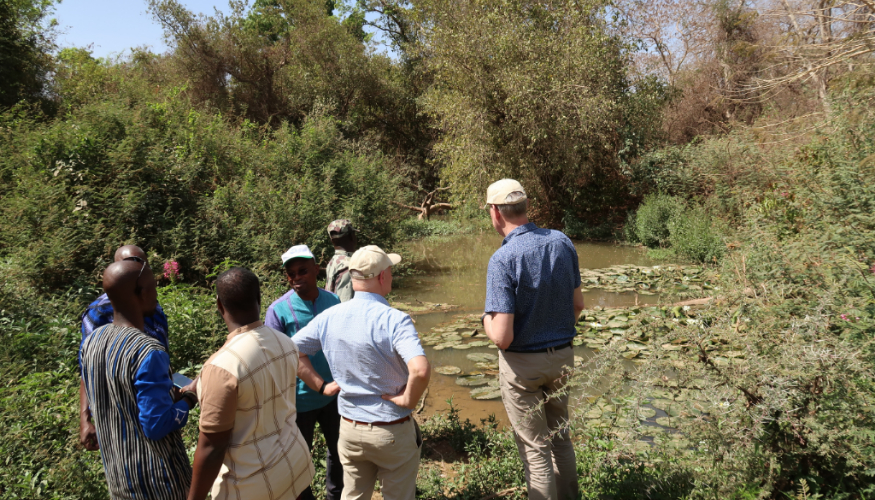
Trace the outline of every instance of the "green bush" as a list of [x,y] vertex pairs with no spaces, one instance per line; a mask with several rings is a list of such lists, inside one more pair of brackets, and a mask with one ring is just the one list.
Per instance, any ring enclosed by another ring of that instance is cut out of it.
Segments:
[[703,207],[695,206],[676,214],[669,224],[670,235],[669,240],[672,248],[679,255],[690,260],[703,263],[715,263],[724,255],[726,247],[720,232],[716,227],[715,223],[710,214]]
[[635,231],[638,241],[649,247],[665,247],[670,243],[670,222],[684,210],[685,204],[681,198],[667,195],[658,194],[645,197],[635,216]]

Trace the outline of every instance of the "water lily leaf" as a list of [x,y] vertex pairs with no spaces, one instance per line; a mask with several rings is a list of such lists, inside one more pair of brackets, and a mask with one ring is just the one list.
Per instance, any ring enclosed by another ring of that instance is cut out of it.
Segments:
[[445,365],[447,366],[443,366],[435,368],[436,372],[443,375],[457,375],[462,371],[460,367],[449,365]]
[[497,361],[498,357],[497,355],[489,353],[472,353],[466,355],[467,359],[468,359],[474,362],[492,362]]
[[655,417],[656,415],[656,410],[651,408],[643,407],[638,407],[638,417],[643,419]]
[[471,347],[486,347],[494,344],[488,341],[472,341],[474,342],[469,342],[467,345]]
[[673,428],[672,421],[677,419],[676,418],[668,417],[661,417],[656,419],[656,423],[664,427],[666,427]]
[[636,342],[628,342],[627,341],[626,346],[629,350],[637,350],[635,351],[645,350],[649,348],[646,344],[644,344]]
[[479,375],[464,376],[456,378],[455,383],[458,385],[463,386],[476,387],[485,385],[491,380],[483,374]]
[[475,363],[475,366],[480,369],[487,370],[497,370],[498,368],[498,363],[490,362],[477,362],[479,363]]
[[636,358],[639,354],[640,351],[634,351],[630,350],[621,354],[625,359],[631,359]]
[[666,350],[671,351],[679,351],[686,347],[685,345],[680,345],[670,344],[666,343],[668,344],[663,344],[661,347]]
[[488,386],[483,387],[479,387],[470,391],[471,397],[476,400],[488,400],[501,398],[501,393],[500,389]]
[[446,334],[442,335],[443,340],[447,342],[454,342],[461,341],[462,337],[461,336],[454,333],[449,333],[451,334]]
[[454,344],[453,343],[452,348],[458,350],[466,350],[471,348],[472,346],[469,344]]
[[602,417],[603,412],[601,409],[597,408],[593,408],[588,411],[584,414],[584,418],[591,419],[597,419]]

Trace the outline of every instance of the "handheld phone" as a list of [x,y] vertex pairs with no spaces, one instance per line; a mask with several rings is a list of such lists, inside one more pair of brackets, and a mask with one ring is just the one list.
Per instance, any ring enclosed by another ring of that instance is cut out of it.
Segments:
[[179,373],[173,373],[172,375],[173,385],[178,388],[182,388],[190,384],[193,380]]

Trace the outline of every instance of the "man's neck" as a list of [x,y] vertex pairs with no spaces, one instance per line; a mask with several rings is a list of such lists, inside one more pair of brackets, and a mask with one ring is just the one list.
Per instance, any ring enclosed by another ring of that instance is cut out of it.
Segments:
[[376,288],[368,287],[356,287],[354,284],[353,289],[356,293],[362,292],[365,293],[371,293],[379,295],[385,298],[385,296],[389,293],[385,294],[381,293],[381,291]]
[[232,317],[230,318],[226,316],[226,320],[225,320],[229,333],[253,323],[260,320],[258,316],[253,316],[249,317],[239,318]]
[[312,292],[305,294],[307,295],[297,292],[296,292],[299,297],[303,300],[307,301],[314,302],[318,299],[319,294],[319,290],[317,286]]
[[505,219],[505,224],[503,228],[503,232],[502,236],[506,237],[512,232],[516,229],[529,223],[527,216],[519,219],[512,221]]
[[135,328],[144,332],[144,324],[145,324],[143,315],[130,311],[121,311],[114,308],[113,315],[113,323],[119,326],[126,327]]

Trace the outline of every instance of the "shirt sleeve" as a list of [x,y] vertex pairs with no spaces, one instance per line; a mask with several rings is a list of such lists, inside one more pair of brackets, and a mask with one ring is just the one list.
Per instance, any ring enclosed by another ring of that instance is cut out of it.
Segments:
[[311,356],[322,350],[321,340],[319,334],[320,316],[317,316],[306,326],[295,334],[294,339],[294,343],[297,347],[299,353]]
[[572,242],[568,239],[566,245],[570,247],[572,259],[572,267],[574,271],[574,287],[575,289],[581,286],[582,282],[580,270],[579,265],[579,257],[576,250]]
[[82,324],[81,329],[82,336],[81,336],[79,352],[77,356],[81,373],[82,364],[81,355],[81,351],[86,339],[97,329],[107,324],[112,323],[113,317],[113,310],[109,307],[101,307],[101,302],[98,300],[88,306],[88,307],[81,317]]
[[227,431],[234,427],[238,398],[238,381],[236,377],[226,370],[211,364],[204,367],[200,375],[199,390],[199,401],[201,408],[199,427],[200,431],[207,433],[214,433]]
[[394,349],[401,357],[405,363],[409,363],[411,359],[417,356],[424,356],[425,354],[417,332],[409,315],[403,313],[403,319],[397,323],[394,329],[392,339]]
[[169,357],[165,351],[156,350],[146,355],[135,375],[134,384],[139,412],[139,421],[147,438],[154,440],[160,440],[170,433],[183,427],[187,421],[189,410],[188,404],[183,400],[174,403],[171,396],[172,384],[170,373]]
[[274,305],[271,305],[268,309],[265,317],[264,324],[265,325],[272,328],[277,331],[285,334],[285,326],[276,313]]
[[494,256],[489,260],[487,275],[487,286],[486,295],[485,312],[508,313],[515,313],[515,289],[512,280],[512,275],[504,262]]

